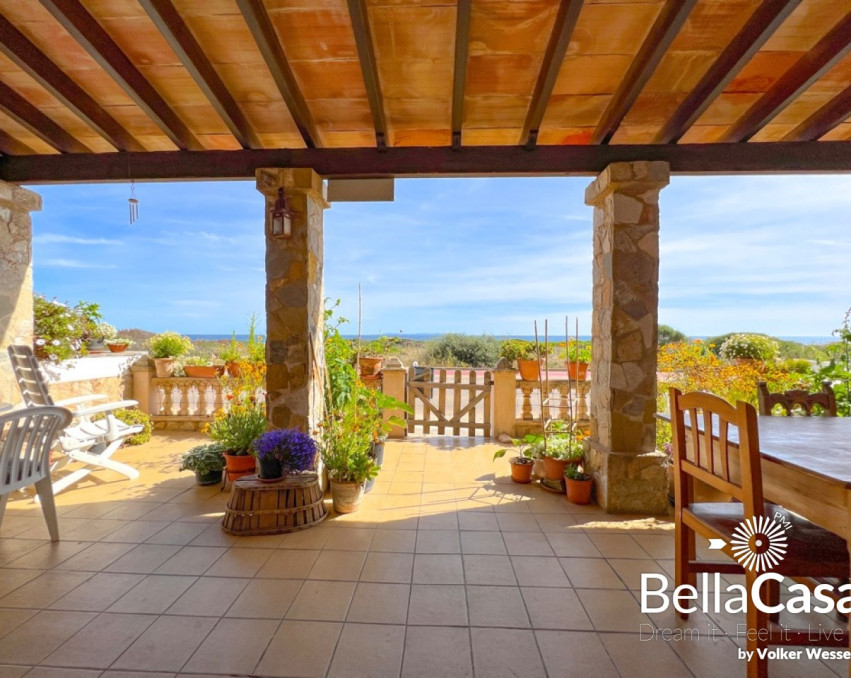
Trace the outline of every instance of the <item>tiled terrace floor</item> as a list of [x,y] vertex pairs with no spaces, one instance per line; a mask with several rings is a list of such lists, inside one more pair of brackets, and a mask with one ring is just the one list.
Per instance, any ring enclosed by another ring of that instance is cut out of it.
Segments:
[[[638,604],[641,572],[672,572],[673,536],[666,519],[607,515],[596,507],[576,507],[538,487],[513,485],[506,461],[491,462],[494,447],[435,438],[388,444],[384,470],[359,513],[333,517],[314,529],[288,535],[236,538],[222,533],[220,523],[228,493],[195,486],[191,474],[176,472],[178,455],[201,438],[188,434],[171,434],[117,455],[143,471],[134,482],[104,471],[58,497],[62,542],[50,544],[39,508],[24,498],[11,501],[0,534],[0,678],[171,676],[440,676],[595,676],[744,676],[733,635],[742,616],[696,614],[682,623],[671,612],[643,615]],[[847,676],[847,663],[772,662],[771,676]],[[651,638],[651,629],[693,629],[691,639],[672,641]]]

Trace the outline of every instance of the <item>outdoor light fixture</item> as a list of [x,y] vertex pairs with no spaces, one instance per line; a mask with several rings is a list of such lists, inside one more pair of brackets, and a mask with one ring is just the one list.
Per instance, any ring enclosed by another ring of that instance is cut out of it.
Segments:
[[292,234],[292,224],[294,213],[289,209],[283,187],[278,189],[278,197],[272,210],[270,215],[269,226],[269,236],[275,238],[290,238]]

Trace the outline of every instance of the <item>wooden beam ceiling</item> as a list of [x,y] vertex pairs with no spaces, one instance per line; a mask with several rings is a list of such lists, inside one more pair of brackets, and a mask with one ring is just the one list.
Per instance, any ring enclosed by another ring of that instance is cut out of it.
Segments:
[[25,144],[12,137],[0,129],[0,152],[9,155],[24,155],[33,154],[34,150]]
[[374,125],[376,142],[378,149],[382,150],[387,148],[387,124],[376,61],[374,47],[365,0],[347,0],[348,7],[365,86]]
[[9,156],[0,158],[0,179],[14,183],[127,181],[129,163],[137,180],[156,180],[251,179],[261,167],[308,167],[327,178],[412,177],[475,175],[530,176],[554,174],[584,176],[596,174],[613,162],[648,161],[660,160],[670,163],[672,172],[693,174],[751,172],[773,173],[794,172],[851,172],[851,142],[819,142],[796,143],[644,145],[539,146],[531,153],[521,146],[444,147],[416,147],[381,149],[323,149],[166,152]]
[[525,121],[520,136],[519,144],[525,144],[530,151],[536,145],[539,128],[545,114],[553,88],[559,75],[567,49],[583,4],[583,0],[561,0],[553,28],[541,66]]
[[214,108],[243,148],[260,148],[262,145],[240,108],[219,76],[215,68],[170,0],[139,0],[139,2]]
[[40,0],[41,3],[90,55],[128,94],[162,130],[178,148],[185,150],[203,150],[203,146],[188,128],[100,25],[77,0]]
[[144,147],[119,123],[19,31],[4,17],[0,15],[0,50],[48,91],[120,151],[143,151]]
[[850,12],[810,50],[806,53],[781,77],[774,84],[719,140],[723,142],[739,142],[749,140],[801,93],[808,88],[831,68],[851,50],[851,12]]
[[700,81],[684,100],[656,136],[653,143],[670,143],[678,141],[759,50],[780,25],[799,4],[802,0],[766,0],[756,9],[747,22],[715,61]]
[[816,111],[808,118],[783,137],[782,141],[815,141],[851,116],[851,85],[842,92]]
[[608,144],[611,140],[629,110],[653,74],[660,61],[687,19],[697,0],[668,0],[663,7],[623,80],[591,137],[590,144]]
[[469,51],[469,40],[471,20],[472,0],[458,0],[456,23],[454,60],[451,125],[452,125],[452,148],[457,149],[461,148],[462,140],[463,114],[467,67]]
[[78,153],[82,154],[91,153],[89,148],[70,134],[12,89],[0,81],[0,109],[9,116],[54,148],[64,153]]
[[306,102],[300,90],[288,60],[281,47],[281,43],[267,13],[262,0],[236,0],[238,6],[259,50],[265,61],[288,110],[294,121],[307,148],[322,147],[320,134],[316,127]]

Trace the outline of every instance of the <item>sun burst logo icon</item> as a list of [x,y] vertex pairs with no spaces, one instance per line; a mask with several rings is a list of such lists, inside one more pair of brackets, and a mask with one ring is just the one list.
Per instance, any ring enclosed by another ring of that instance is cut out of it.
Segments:
[[783,525],[764,516],[757,516],[742,521],[733,532],[730,544],[734,556],[742,566],[756,572],[764,572],[778,564],[786,554],[787,546],[787,540]]

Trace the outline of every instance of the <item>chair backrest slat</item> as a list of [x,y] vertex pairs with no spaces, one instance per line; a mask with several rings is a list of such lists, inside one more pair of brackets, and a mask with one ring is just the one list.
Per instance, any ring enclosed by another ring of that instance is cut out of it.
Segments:
[[674,470],[678,477],[676,502],[678,510],[694,501],[694,479],[707,483],[715,489],[744,502],[747,515],[763,515],[763,500],[756,410],[749,404],[740,401],[735,407],[713,394],[696,392],[685,394],[672,387],[670,394],[674,455]]
[[27,407],[38,406],[53,406],[54,402],[49,392],[46,380],[30,347],[25,345],[10,345],[7,350],[9,355],[13,371],[24,401]]
[[822,382],[822,390],[817,392],[810,392],[799,389],[794,389],[783,392],[770,393],[766,382],[758,382],[757,388],[759,413],[764,416],[772,416],[777,407],[781,408],[786,416],[798,413],[808,416],[821,412],[821,416],[837,416],[836,398],[831,383],[826,380]]
[[70,411],[65,408],[53,406],[39,406],[11,412],[0,416],[0,495],[31,485],[37,481],[49,476],[49,455],[53,443],[72,418]]

